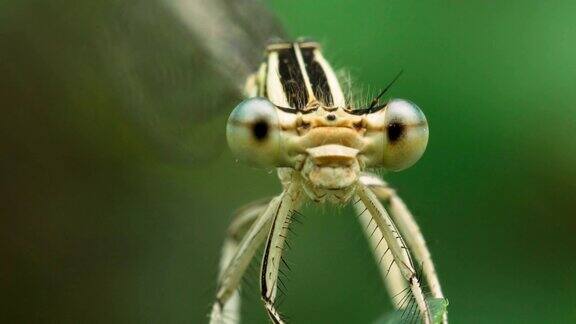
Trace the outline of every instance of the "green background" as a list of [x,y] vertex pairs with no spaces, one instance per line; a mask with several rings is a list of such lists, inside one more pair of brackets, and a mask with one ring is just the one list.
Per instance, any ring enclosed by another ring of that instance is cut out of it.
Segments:
[[[0,211],[0,322],[100,322],[205,323],[214,294],[219,249],[233,210],[247,202],[276,193],[280,189],[273,170],[254,169],[235,162],[223,140],[226,116],[237,100],[218,78],[207,78],[203,67],[209,59],[194,50],[192,39],[155,2],[107,1],[93,2],[1,1],[0,6],[0,169],[1,198]],[[281,1],[268,3],[292,37],[309,36],[319,40],[333,65],[350,73],[356,89],[369,95],[387,83],[401,68],[405,73],[388,95],[413,100],[424,110],[430,125],[430,141],[426,154],[412,169],[384,175],[413,210],[431,249],[447,298],[453,323],[572,323],[576,321],[576,78],[576,1]],[[283,310],[295,323],[370,323],[390,309],[368,247],[349,207],[306,206],[302,226],[297,227],[289,258],[293,265]],[[262,323],[266,321],[257,290],[257,272],[249,272],[244,315],[245,323]],[[193,60],[161,53],[177,53],[182,48]],[[133,63],[125,53],[137,50],[139,56]],[[134,74],[148,80],[135,86]],[[220,107],[212,111],[201,110],[208,106]],[[182,113],[181,106],[194,107]],[[188,151],[193,158],[181,158]]]

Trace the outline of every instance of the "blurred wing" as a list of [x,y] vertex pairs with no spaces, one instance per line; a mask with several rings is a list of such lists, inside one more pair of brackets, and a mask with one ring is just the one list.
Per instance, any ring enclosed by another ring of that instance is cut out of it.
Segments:
[[284,34],[279,24],[269,11],[265,9],[259,1],[251,0],[195,0],[191,1],[175,0],[165,0],[195,37],[197,41],[212,58],[217,71],[240,89],[242,89],[247,74],[253,73],[261,62],[264,48],[268,42],[275,38],[283,38]]
[[[264,48],[269,41],[276,38],[284,38],[284,32],[275,17],[258,0],[164,0],[167,5],[189,32],[194,44],[206,59],[207,66],[202,62],[191,68],[191,71],[204,69],[202,73],[193,73],[198,88],[203,89],[195,94],[194,100],[197,117],[190,121],[192,139],[182,141],[188,145],[192,144],[192,150],[196,159],[214,156],[216,150],[224,149],[224,123],[228,114],[240,99],[246,77],[251,73],[255,72],[262,60]],[[205,122],[213,120],[212,114],[216,114],[216,123]],[[214,142],[206,142],[206,138],[214,139]],[[202,152],[196,150],[201,147]],[[208,80],[212,81],[206,86]]]
[[44,1],[11,1],[10,10],[0,10],[0,23],[2,27],[1,54],[2,81],[8,85],[12,102],[46,111],[59,120],[72,120],[81,133],[102,118],[120,127],[154,155],[172,162],[196,163],[208,161],[225,148],[225,119],[240,98],[243,79],[256,69],[267,40],[283,34],[270,12],[255,0],[228,1],[224,0],[160,0],[138,1],[103,0],[99,1],[83,0],[71,4],[64,0]]

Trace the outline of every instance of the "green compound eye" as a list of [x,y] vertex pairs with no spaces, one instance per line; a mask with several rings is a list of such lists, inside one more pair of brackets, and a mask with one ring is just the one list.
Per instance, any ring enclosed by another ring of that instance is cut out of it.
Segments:
[[243,101],[235,107],[228,119],[226,132],[228,144],[230,148],[237,157],[251,164],[266,166],[275,166],[278,159],[281,146],[280,142],[281,138],[280,134],[278,118],[276,108],[271,102],[264,98],[259,97],[255,97]]

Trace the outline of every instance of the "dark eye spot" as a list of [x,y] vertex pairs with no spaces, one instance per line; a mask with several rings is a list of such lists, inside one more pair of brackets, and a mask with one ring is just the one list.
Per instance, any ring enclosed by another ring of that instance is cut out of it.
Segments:
[[405,126],[403,124],[394,122],[396,123],[390,123],[387,128],[387,133],[389,141],[389,142],[393,143],[399,140],[403,135],[405,130]]
[[260,120],[255,123],[252,128],[252,133],[256,140],[259,141],[263,141],[267,138],[269,131],[269,126],[267,122],[263,120]]

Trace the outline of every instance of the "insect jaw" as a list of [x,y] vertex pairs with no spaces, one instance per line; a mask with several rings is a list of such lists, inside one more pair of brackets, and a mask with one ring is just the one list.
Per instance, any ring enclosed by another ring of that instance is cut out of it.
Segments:
[[345,146],[334,144],[328,144],[312,148],[306,150],[311,161],[318,167],[348,167],[354,164],[359,150]]
[[304,179],[309,181],[309,187],[322,190],[343,190],[352,187],[358,179],[361,169],[359,161],[356,157],[359,151],[355,149],[340,145],[334,144],[329,144],[321,146],[307,149],[308,156],[304,161],[301,173]]

